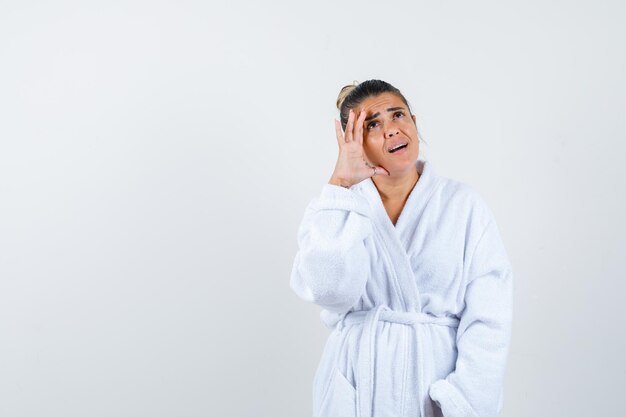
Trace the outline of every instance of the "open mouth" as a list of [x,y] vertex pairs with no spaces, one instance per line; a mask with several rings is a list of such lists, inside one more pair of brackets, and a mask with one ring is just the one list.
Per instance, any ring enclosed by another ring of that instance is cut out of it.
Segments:
[[391,153],[393,153],[399,150],[406,148],[408,145],[408,143],[402,143],[404,144],[399,144],[387,150]]

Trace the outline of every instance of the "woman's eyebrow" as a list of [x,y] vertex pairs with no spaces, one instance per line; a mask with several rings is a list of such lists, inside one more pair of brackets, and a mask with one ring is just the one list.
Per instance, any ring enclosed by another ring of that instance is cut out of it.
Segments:
[[[373,119],[379,116],[381,112],[377,112],[372,115],[367,117],[366,117],[364,121],[368,121]],[[386,111],[389,112],[404,109],[403,107],[394,107],[390,108],[387,108]]]

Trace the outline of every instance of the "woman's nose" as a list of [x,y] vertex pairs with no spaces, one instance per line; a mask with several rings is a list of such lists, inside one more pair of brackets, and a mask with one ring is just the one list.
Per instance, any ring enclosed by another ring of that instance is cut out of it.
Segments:
[[388,127],[385,132],[385,136],[388,138],[398,134],[399,132],[397,128],[395,127]]

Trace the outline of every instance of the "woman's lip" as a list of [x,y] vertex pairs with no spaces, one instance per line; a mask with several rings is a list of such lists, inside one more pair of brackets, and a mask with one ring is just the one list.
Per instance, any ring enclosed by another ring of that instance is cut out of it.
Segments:
[[390,154],[394,155],[401,154],[405,152],[407,150],[408,146],[405,146],[405,147],[396,151]]
[[404,153],[407,150],[408,146],[408,142],[407,145],[404,147],[394,152],[388,152],[393,155]]

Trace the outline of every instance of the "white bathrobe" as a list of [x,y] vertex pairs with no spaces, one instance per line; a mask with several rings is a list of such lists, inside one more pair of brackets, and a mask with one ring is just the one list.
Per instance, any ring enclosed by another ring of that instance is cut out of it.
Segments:
[[415,168],[422,174],[410,194],[395,226],[391,222],[374,183],[370,178],[348,189],[325,183],[321,192],[307,207],[297,235],[298,245],[289,285],[299,297],[322,307],[321,319],[332,331],[326,343],[313,383],[313,413],[315,417],[478,417],[496,417],[503,406],[503,383],[511,333],[512,311],[512,268],[492,213],[476,190],[464,183],[437,175],[428,161],[418,160]]

